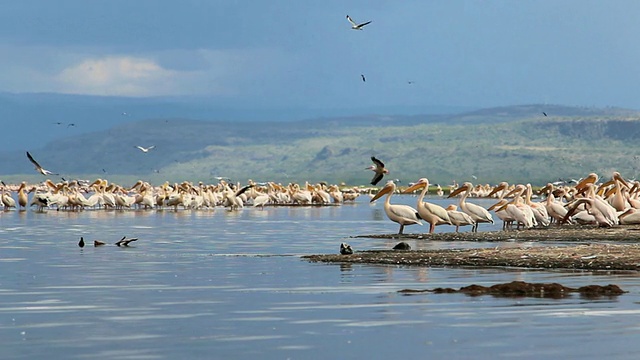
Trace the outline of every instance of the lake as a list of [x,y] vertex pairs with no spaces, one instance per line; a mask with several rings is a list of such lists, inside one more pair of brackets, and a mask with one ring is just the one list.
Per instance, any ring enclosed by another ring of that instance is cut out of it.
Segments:
[[[366,196],[343,206],[246,208],[232,212],[219,208],[212,210],[116,211],[90,210],[81,212],[16,210],[0,212],[0,349],[3,359],[345,359],[414,357],[434,359],[557,358],[603,359],[636,359],[640,346],[633,340],[640,335],[640,284],[637,273],[552,271],[494,268],[437,268],[309,263],[300,255],[338,252],[340,242],[348,242],[357,250],[391,248],[398,239],[350,238],[356,235],[397,233],[398,225],[387,220],[381,201],[371,206]],[[568,286],[616,284],[630,293],[617,297],[588,300],[576,295],[563,299],[472,297],[461,294],[400,294],[397,290],[496,284],[515,280],[559,283]],[[450,248],[476,246],[516,246],[532,244],[430,242],[426,240],[405,240],[415,249]],[[124,236],[139,238],[129,248],[112,245]],[[395,196],[393,202],[415,205],[415,196]],[[406,226],[405,233],[428,232],[427,226]],[[480,224],[479,231],[499,230],[502,224]],[[77,244],[81,235],[88,244],[82,250]],[[93,247],[93,240],[103,240],[109,245]],[[435,203],[448,204],[456,200],[431,199]],[[437,231],[453,231],[453,226],[438,226]],[[488,206],[491,200],[469,200]]]

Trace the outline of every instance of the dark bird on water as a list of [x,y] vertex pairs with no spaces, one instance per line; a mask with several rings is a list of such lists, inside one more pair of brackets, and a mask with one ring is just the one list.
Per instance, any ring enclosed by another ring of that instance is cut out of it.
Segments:
[[86,245],[85,244],[83,237],[80,237],[80,240],[78,244],[79,247],[82,248]]
[[43,175],[59,175],[59,174],[51,172],[51,171],[45,169],[33,158],[31,154],[27,151],[26,154],[31,163],[34,165],[36,171],[37,171]]
[[106,243],[98,240],[94,240],[94,247],[103,246],[101,245],[106,245]]
[[353,250],[351,246],[349,244],[345,243],[341,243],[340,248],[340,254],[345,255],[349,255],[353,254]]
[[389,173],[389,172],[381,161],[373,156],[371,156],[371,160],[373,161],[374,165],[372,165],[367,168],[366,169],[374,171],[375,173],[374,177],[372,178],[371,185],[375,185],[382,179],[384,175]]
[[138,238],[133,238],[127,239],[125,235],[122,239],[115,243],[116,246],[121,247],[121,246],[128,247],[130,242],[133,242],[138,240]]

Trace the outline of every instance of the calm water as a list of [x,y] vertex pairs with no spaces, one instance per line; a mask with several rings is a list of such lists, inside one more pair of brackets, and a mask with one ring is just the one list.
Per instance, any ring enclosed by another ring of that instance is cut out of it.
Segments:
[[[0,357],[34,359],[170,359],[183,358],[224,359],[331,359],[394,358],[410,356],[434,359],[554,358],[615,359],[636,359],[640,348],[640,290],[638,275],[559,271],[526,271],[515,269],[453,269],[356,265],[313,264],[299,258],[301,254],[335,253],[343,240],[357,249],[389,248],[399,240],[348,238],[353,235],[397,232],[398,226],[386,219],[381,203],[371,206],[364,197],[357,203],[337,207],[244,209],[240,211],[151,211],[17,212],[0,212]],[[613,299],[586,300],[576,296],[559,300],[527,298],[513,299],[445,294],[400,295],[397,291],[406,288],[460,287],[473,283],[487,285],[514,280],[561,283],[568,286],[615,283],[631,293]],[[442,248],[498,245],[471,243],[433,243],[426,240],[409,241],[413,248]],[[113,243],[125,235],[141,239],[128,249],[111,245],[95,248],[90,244],[96,239]],[[428,227],[409,226],[406,233],[428,231]],[[83,250],[76,246],[80,235],[89,243]],[[415,197],[396,198],[396,202],[415,203]],[[520,246],[515,241],[497,246]],[[451,231],[453,227],[438,227],[438,231]],[[481,231],[497,228],[482,224]]]

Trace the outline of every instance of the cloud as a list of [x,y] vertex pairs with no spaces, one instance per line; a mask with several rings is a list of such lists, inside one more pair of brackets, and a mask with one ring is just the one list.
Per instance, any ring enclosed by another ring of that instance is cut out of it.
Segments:
[[146,96],[173,95],[175,82],[180,80],[180,72],[165,69],[152,60],[147,58],[127,56],[109,56],[101,58],[89,58],[64,69],[54,78],[58,82],[59,92],[66,93],[98,95],[135,96]]
[[288,67],[285,54],[274,49],[195,49],[165,50],[148,53],[110,53],[107,49],[85,48],[64,48],[0,45],[0,52],[7,56],[0,57],[0,91],[17,92],[46,92],[91,95],[139,97],[156,96],[245,96],[259,92],[261,87],[274,82],[284,68]]

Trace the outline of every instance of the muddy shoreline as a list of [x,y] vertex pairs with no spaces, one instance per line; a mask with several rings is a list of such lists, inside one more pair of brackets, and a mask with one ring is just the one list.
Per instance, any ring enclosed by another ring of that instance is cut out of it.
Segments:
[[[352,255],[331,254],[303,256],[306,260],[314,262],[384,264],[438,267],[512,267],[546,269],[600,270],[613,271],[640,271],[640,225],[633,226],[620,226],[608,229],[584,226],[567,226],[538,229],[469,233],[462,233],[359,235],[352,238],[381,238],[394,239],[399,242],[407,240],[440,241],[458,241],[509,242],[517,245],[507,248],[498,246],[494,247],[477,249],[415,250],[366,250],[356,249]],[[545,242],[562,242],[562,245],[544,245]],[[522,246],[518,247],[517,242],[522,242]],[[530,242],[536,243],[533,247]]]

